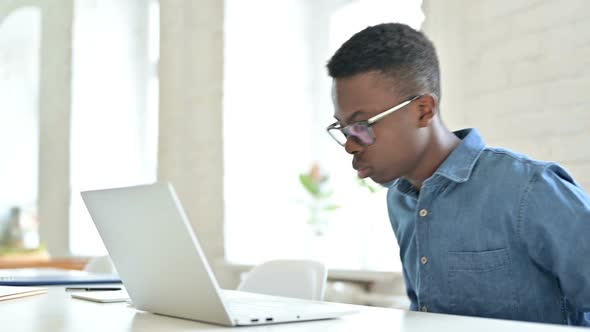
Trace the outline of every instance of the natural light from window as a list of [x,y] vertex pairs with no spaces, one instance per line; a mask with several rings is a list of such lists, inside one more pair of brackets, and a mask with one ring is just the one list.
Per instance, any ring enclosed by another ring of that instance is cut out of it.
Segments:
[[[41,14],[39,9],[34,7],[24,7],[14,11],[5,17],[0,17],[0,185],[0,244],[4,240],[2,236],[9,227],[8,223],[10,216],[11,208],[16,207],[27,213],[37,214],[38,168],[39,142],[39,110],[38,106],[39,70],[40,60],[39,55],[41,32]],[[35,243],[31,243],[32,247],[38,246],[38,237]]]
[[[330,98],[330,82],[325,69],[325,62],[339,46],[354,33],[368,26],[384,22],[403,22],[419,29],[423,19],[420,1],[298,1],[250,1],[228,0],[226,4],[224,110],[224,148],[225,236],[226,256],[229,263],[252,264],[275,258],[311,258],[323,261],[331,268],[394,271],[401,270],[397,244],[388,219],[385,198],[386,190],[374,184],[375,193],[360,184],[351,166],[351,158],[326,135],[324,128],[333,121],[333,108]],[[319,218],[328,222],[319,235],[308,222],[313,213],[311,196],[300,182],[299,175],[308,172],[313,164],[317,164],[330,179],[325,183],[326,193],[333,192],[329,199],[329,205],[338,205],[335,210],[320,213]]]
[[158,55],[159,16],[157,2],[132,2],[113,0],[96,1],[88,0],[77,0],[75,8],[73,47],[73,90],[71,148],[71,173],[70,250],[73,255],[98,255],[107,254],[103,244],[80,197],[80,191],[85,190],[142,184],[156,181],[157,119],[158,87],[156,66]]

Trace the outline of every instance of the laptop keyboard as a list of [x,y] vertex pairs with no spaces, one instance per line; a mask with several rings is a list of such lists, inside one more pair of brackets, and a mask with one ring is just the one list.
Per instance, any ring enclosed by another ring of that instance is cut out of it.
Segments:
[[272,316],[297,315],[314,314],[325,312],[333,312],[333,304],[329,304],[315,301],[268,296],[249,293],[245,293],[230,291],[224,291],[223,294],[227,308],[232,315],[252,318]]

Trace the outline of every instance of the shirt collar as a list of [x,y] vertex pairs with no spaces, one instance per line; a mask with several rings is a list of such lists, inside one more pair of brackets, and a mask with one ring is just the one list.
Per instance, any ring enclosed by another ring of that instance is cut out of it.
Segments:
[[476,129],[464,129],[453,133],[462,140],[462,141],[435,172],[434,174],[443,176],[455,182],[466,182],[470,178],[473,168],[485,146],[485,142]]
[[[461,140],[461,143],[456,147],[442,164],[438,168],[430,179],[437,175],[441,176],[458,183],[465,182],[470,178],[473,168],[485,146],[485,142],[476,129],[464,129],[453,133]],[[399,192],[406,193],[412,191],[413,187],[409,181],[404,178],[400,178],[385,185],[396,187]]]

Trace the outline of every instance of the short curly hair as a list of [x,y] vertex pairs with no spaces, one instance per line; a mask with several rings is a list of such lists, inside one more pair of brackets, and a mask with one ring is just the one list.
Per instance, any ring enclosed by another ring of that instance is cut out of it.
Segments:
[[399,23],[385,23],[368,27],[354,35],[340,47],[328,62],[327,67],[329,75],[334,79],[347,78],[359,74],[375,71],[394,81],[399,94],[405,97],[416,94],[433,93],[441,99],[439,63],[433,43],[421,32],[415,30],[407,25]]

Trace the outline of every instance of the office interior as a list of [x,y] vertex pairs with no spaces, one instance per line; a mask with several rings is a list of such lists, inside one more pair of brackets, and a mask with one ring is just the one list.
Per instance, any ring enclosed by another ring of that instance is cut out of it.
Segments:
[[[326,300],[407,309],[397,244],[387,216],[385,189],[374,183],[357,179],[345,152],[330,140],[324,129],[334,120],[326,62],[339,45],[361,28],[384,22],[403,22],[425,32],[437,48],[442,70],[442,118],[451,129],[478,128],[489,145],[506,147],[540,159],[557,161],[570,171],[583,188],[590,189],[590,103],[590,16],[590,1],[522,0],[477,1],[461,0],[225,0],[7,0],[0,3],[0,267],[47,266],[56,261],[77,269],[93,258],[107,253],[81,200],[79,191],[164,181],[173,183],[221,287],[235,289],[243,272],[265,261],[285,258],[322,260],[330,269]],[[307,190],[301,178],[319,178],[328,198],[319,200]]]

